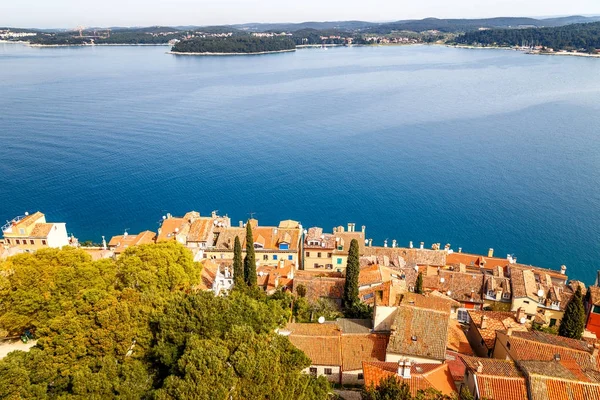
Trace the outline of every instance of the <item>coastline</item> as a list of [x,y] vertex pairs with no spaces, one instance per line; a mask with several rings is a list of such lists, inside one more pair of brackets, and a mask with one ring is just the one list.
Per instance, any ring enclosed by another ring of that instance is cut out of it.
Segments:
[[537,51],[531,51],[531,50],[512,47],[502,46],[486,46],[464,45],[459,45],[443,44],[447,47],[457,48],[464,49],[486,49],[503,50],[507,50],[518,51],[528,55],[567,56],[583,57],[600,58],[600,54],[595,54],[583,53],[568,51],[549,52]]
[[55,47],[84,47],[107,46],[169,46],[169,43],[157,44],[145,44],[115,43],[116,44],[111,43],[89,44],[32,44],[29,42],[19,42],[17,43],[25,44],[30,47],[44,48],[46,47],[50,48]]
[[255,52],[247,53],[224,53],[206,52],[202,53],[192,52],[182,52],[170,51],[165,54],[188,56],[233,56],[256,55],[264,55],[269,54],[284,53],[295,52],[296,48],[292,49],[273,51]]

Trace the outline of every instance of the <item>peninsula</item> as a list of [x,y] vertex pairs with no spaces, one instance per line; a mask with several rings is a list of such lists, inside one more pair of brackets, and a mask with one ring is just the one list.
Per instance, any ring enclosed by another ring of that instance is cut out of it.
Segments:
[[245,35],[205,36],[182,40],[178,42],[172,47],[171,54],[194,55],[213,55],[264,54],[283,52],[295,51],[296,45],[294,41],[286,34],[266,36]]

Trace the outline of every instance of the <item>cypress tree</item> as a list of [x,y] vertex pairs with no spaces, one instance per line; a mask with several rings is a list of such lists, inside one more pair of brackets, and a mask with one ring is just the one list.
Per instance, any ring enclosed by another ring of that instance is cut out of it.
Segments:
[[257,281],[256,268],[255,254],[252,227],[249,220],[246,225],[246,254],[244,260],[244,273],[245,281],[248,286],[252,287],[256,286]]
[[414,292],[418,294],[423,294],[423,277],[421,272],[420,271],[417,277],[415,285]]
[[350,244],[347,262],[346,272],[343,301],[343,304],[346,309],[350,309],[355,305],[359,303],[358,291],[359,281],[360,264],[359,257],[359,247],[357,239],[353,239]]
[[235,286],[240,287],[245,283],[245,276],[244,267],[242,259],[242,253],[241,244],[238,236],[236,236],[234,243],[233,270],[234,282]]
[[585,311],[583,306],[581,288],[578,286],[577,290],[569,302],[565,310],[558,332],[560,336],[576,339],[581,339],[585,326]]

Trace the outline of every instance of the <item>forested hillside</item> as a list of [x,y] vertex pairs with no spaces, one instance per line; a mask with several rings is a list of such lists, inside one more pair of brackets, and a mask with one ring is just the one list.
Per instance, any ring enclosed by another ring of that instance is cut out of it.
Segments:
[[289,50],[295,49],[295,42],[290,38],[286,36],[282,37],[257,37],[246,35],[244,36],[218,37],[195,38],[187,40],[182,40],[173,46],[172,51],[183,53],[252,53],[271,52]]
[[456,37],[455,42],[459,44],[471,45],[498,46],[542,46],[556,50],[562,49],[571,50],[577,50],[582,49],[586,51],[592,52],[596,49],[600,49],[600,22],[594,23],[578,24],[549,28],[517,29],[497,29],[469,32]]

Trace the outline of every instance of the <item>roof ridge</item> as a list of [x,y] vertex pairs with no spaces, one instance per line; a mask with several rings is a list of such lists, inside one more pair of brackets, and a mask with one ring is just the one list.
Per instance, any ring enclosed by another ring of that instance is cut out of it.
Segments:
[[[547,346],[558,348],[566,349],[571,351],[575,351],[586,354],[590,356],[593,354],[588,351],[577,349],[576,349],[555,344],[546,343],[530,339],[523,337],[515,336],[511,335],[510,338],[513,338],[525,341],[529,341],[534,342],[537,344]],[[517,332],[513,332],[513,333],[520,332],[522,331],[515,331]],[[508,339],[511,340],[513,339]]]

